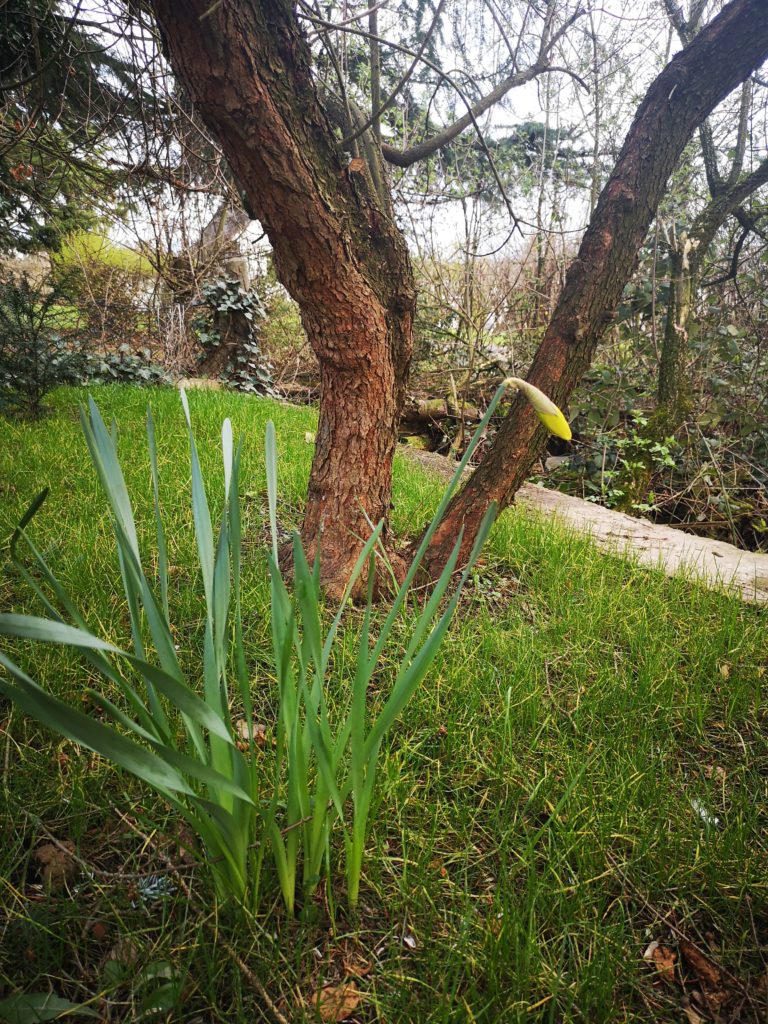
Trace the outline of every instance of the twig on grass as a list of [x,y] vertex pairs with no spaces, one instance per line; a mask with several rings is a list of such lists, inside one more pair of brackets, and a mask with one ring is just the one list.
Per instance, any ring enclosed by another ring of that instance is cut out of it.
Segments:
[[[166,867],[150,869],[140,872],[108,871],[97,868],[87,862],[53,835],[36,815],[31,812],[24,810],[25,815],[51,844],[73,861],[87,874],[95,878],[113,881],[133,881],[155,876],[167,874],[179,874],[184,870],[184,866],[168,862]],[[195,866],[191,864],[190,870]]]
[[[237,966],[246,982],[256,991],[275,1020],[279,1024],[290,1024],[287,1018],[282,1014],[262,983],[237,952],[216,930],[215,938],[233,962]],[[118,811],[119,816],[148,846],[152,847],[166,864],[169,870],[176,870],[177,881],[182,892],[186,898],[190,911],[201,919],[203,923],[211,927],[210,919],[202,914],[186,881],[152,838],[145,833],[125,815]]]
[[622,882],[641,902],[647,911],[664,922],[677,939],[686,943],[713,966],[740,992],[755,1015],[755,1020],[762,1020],[753,1002],[749,991],[742,981],[716,960],[710,954],[683,932],[669,916],[664,914],[648,900],[639,888],[631,881],[615,858],[610,852],[606,850],[606,857],[616,874]]

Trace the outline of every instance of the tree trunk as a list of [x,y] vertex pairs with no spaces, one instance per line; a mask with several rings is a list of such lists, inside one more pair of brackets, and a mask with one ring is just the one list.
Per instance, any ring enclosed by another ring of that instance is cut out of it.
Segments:
[[202,377],[218,377],[223,373],[241,347],[251,338],[252,324],[243,310],[226,311],[216,309],[213,313],[213,327],[219,336],[219,343],[207,352],[196,368],[196,375]]
[[687,234],[683,234],[676,249],[670,253],[669,293],[659,367],[656,413],[654,417],[654,429],[664,434],[674,434],[684,420],[687,412],[686,375],[686,359],[688,348],[688,332],[696,286],[691,258],[691,239]]
[[[590,363],[598,342],[613,318],[624,288],[633,271],[638,252],[664,192],[667,181],[691,135],[713,108],[768,57],[768,6],[764,0],[735,0],[671,61],[652,84],[635,117],[611,177],[602,192],[578,253],[567,274],[564,287],[527,379],[564,406]],[[546,433],[525,399],[517,395],[496,436],[494,444],[463,490],[454,498],[427,554],[426,569],[434,576],[446,561],[460,529],[464,529],[463,554],[467,556],[489,501],[496,501],[502,509],[510,503],[544,444]]]
[[689,330],[694,311],[696,295],[702,276],[705,258],[718,232],[730,215],[738,212],[740,204],[768,181],[768,157],[748,175],[739,180],[735,178],[729,185],[722,184],[708,204],[695,219],[689,233],[681,233],[671,255],[670,278],[670,290],[660,362],[657,395],[658,406],[654,418],[654,428],[657,433],[672,434],[683,424],[687,410],[687,387],[686,364]]
[[311,557],[320,538],[322,579],[328,593],[340,595],[368,530],[367,520],[388,519],[391,500],[391,467],[411,356],[415,288],[406,244],[394,221],[388,197],[374,186],[380,171],[359,159],[347,164],[316,94],[310,71],[310,54],[289,3],[279,0],[241,0],[236,4],[211,5],[210,0],[152,0],[169,60],[223,151],[273,247],[278,276],[300,307],[303,326],[321,365],[321,412],[302,535]]
[[[310,69],[310,54],[288,0],[248,0],[212,4],[210,0],[152,0],[170,62],[222,149],[273,246],[278,276],[300,307],[304,327],[322,368],[321,413],[303,534],[311,550],[320,536],[323,581],[330,594],[340,594],[367,530],[366,515],[373,521],[389,516],[392,454],[411,356],[415,294],[408,252],[383,189],[378,146],[366,148],[367,163],[358,157],[346,165],[315,91]],[[670,174],[690,136],[715,105],[762,63],[768,53],[768,6],[764,0],[734,0],[657,78],[639,109],[616,168],[602,194],[528,379],[563,404],[581,377],[618,302]],[[507,505],[522,482],[545,436],[524,400],[515,401],[486,460],[454,503],[428,554],[431,571],[442,565],[460,527],[465,526],[465,556],[490,499]]]

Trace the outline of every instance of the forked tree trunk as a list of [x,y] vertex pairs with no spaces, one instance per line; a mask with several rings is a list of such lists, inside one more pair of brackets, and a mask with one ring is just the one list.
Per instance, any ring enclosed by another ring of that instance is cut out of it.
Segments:
[[[716,106],[768,57],[768,3],[764,0],[735,0],[671,61],[651,85],[635,117],[611,177],[602,192],[578,253],[569,269],[560,299],[526,378],[564,407],[592,359],[598,342],[612,319],[670,176],[693,132]],[[513,402],[489,452],[461,492],[453,500],[428,552],[428,570],[434,575],[445,562],[459,532],[463,529],[463,554],[467,555],[489,502],[496,501],[501,509],[510,503],[544,444],[547,434],[524,399],[518,395]]]
[[[300,306],[303,323],[322,369],[321,413],[303,533],[311,547],[321,533],[322,579],[330,593],[340,594],[367,530],[366,515],[373,521],[389,516],[392,455],[411,355],[415,294],[407,248],[381,188],[379,168],[356,159],[346,166],[316,95],[310,71],[310,54],[287,0],[241,0],[216,4],[208,0],[151,0],[170,61],[222,149],[273,245],[279,278]],[[639,109],[614,173],[603,192],[528,378],[563,404],[588,366],[600,336],[611,319],[670,174],[693,131],[720,100],[762,63],[768,53],[768,3],[764,0],[734,0],[657,78]],[[515,401],[490,454],[452,505],[428,555],[432,572],[442,566],[461,526],[465,528],[465,555],[490,499],[507,505],[527,473],[545,434],[527,405]]]
[[279,0],[250,0],[214,5],[208,0],[152,0],[169,60],[222,149],[272,243],[278,276],[300,307],[303,325],[321,367],[322,394],[319,424],[302,536],[311,553],[320,537],[322,577],[327,592],[340,594],[369,528],[366,520],[388,519],[391,500],[391,469],[411,356],[415,288],[406,244],[394,221],[388,197],[377,193],[369,167],[358,159],[348,165],[317,97],[310,70],[310,55],[289,3]]
[[[732,214],[736,213],[745,200],[768,182],[768,158],[765,158],[751,173],[720,184],[708,204],[695,218],[689,231],[677,234],[670,258],[669,292],[658,378],[657,403],[654,425],[656,433],[672,434],[683,424],[688,408],[687,360],[689,331],[695,315],[694,308],[706,257],[718,232]],[[749,218],[744,231],[750,230]]]

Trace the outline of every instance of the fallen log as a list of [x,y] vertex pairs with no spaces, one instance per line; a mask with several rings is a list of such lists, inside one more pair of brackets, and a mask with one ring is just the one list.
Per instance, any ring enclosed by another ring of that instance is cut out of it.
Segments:
[[450,397],[425,399],[410,395],[406,400],[400,422],[409,423],[428,423],[451,419],[462,420],[466,423],[476,423],[482,419],[482,413],[474,405],[457,403]]

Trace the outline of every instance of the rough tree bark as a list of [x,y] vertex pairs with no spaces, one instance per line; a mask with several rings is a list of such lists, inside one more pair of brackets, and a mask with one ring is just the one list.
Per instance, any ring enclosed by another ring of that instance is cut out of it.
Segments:
[[[563,291],[526,379],[564,406],[590,363],[598,342],[613,316],[670,176],[693,132],[719,103],[768,57],[768,4],[763,0],[734,0],[656,77],[638,110],[613,171],[599,199],[577,256],[568,271]],[[546,432],[525,400],[518,395],[513,402],[489,452],[461,492],[454,498],[428,552],[428,570],[435,574],[450,553],[459,529],[464,528],[464,553],[468,552],[489,502],[495,500],[502,509],[510,503],[545,443]]]
[[[387,519],[391,494],[391,466],[411,355],[415,291],[406,245],[396,225],[374,156],[345,163],[312,82],[309,51],[287,0],[250,0],[213,4],[208,0],[151,0],[170,61],[222,149],[273,246],[278,276],[300,306],[303,323],[321,366],[323,400],[302,536],[311,549],[320,535],[323,581],[330,594],[339,594],[366,531],[365,516]],[[563,403],[583,373],[619,299],[668,178],[688,138],[715,105],[768,56],[768,6],[764,0],[735,0],[660,74],[640,108],[615,171],[604,190],[528,379]],[[491,453],[453,504],[430,552],[430,569],[438,569],[463,524],[467,551],[489,500],[507,505],[525,476],[544,436],[527,404],[516,401],[502,427]],[[546,69],[544,58],[525,74],[529,77]]]
[[366,514],[373,521],[388,517],[391,500],[391,468],[412,351],[412,322],[416,295],[406,242],[395,224],[388,197],[376,191],[369,166],[359,158],[349,164],[336,145],[333,131],[319,102],[310,72],[310,54],[289,3],[278,0],[251,0],[213,5],[207,0],[154,0],[153,5],[170,61],[222,149],[272,245],[278,276],[300,307],[303,325],[321,366],[322,403],[302,536],[311,552],[320,537],[323,584],[332,595],[341,592],[360,547],[357,538],[367,536]]

